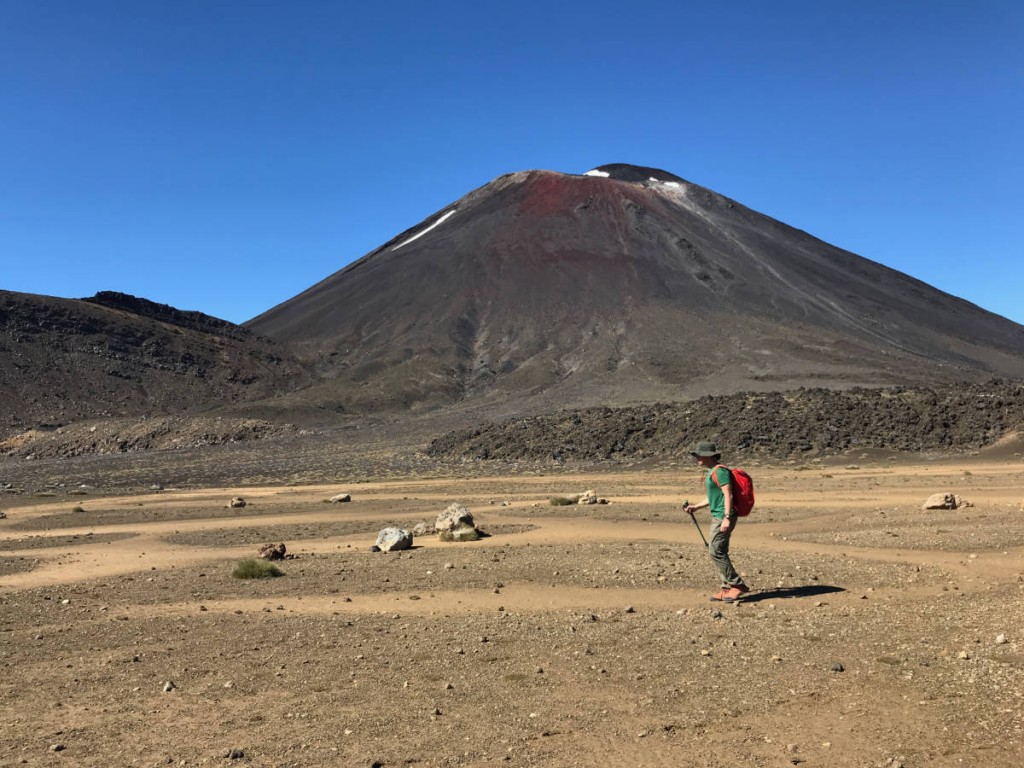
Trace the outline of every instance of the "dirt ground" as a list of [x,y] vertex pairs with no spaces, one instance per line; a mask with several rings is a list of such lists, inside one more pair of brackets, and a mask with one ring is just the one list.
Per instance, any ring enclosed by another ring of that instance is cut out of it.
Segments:
[[[507,766],[1006,766],[1024,765],[1024,463],[1017,456],[1000,461],[960,460],[893,466],[757,467],[758,507],[733,536],[733,559],[754,590],[742,604],[709,603],[719,584],[697,532],[679,502],[700,497],[700,476],[692,469],[432,479],[152,492],[147,495],[2,498],[0,526],[0,765]],[[488,539],[454,544],[420,536],[406,553],[372,553],[368,549],[384,525],[429,522],[455,500],[469,507]],[[231,571],[260,544],[284,541],[295,558],[283,561],[281,578],[236,580]],[[921,511],[921,502],[933,492],[955,492],[974,504],[956,511]],[[607,506],[552,506],[548,499],[590,489],[611,501]],[[342,491],[353,494],[350,504],[328,504],[326,499]],[[244,509],[226,508],[233,495],[248,500]]]

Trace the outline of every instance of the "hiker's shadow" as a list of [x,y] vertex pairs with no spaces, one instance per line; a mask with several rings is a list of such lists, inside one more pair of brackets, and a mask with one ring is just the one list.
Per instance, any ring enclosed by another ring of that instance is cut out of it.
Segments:
[[742,596],[742,602],[749,603],[772,599],[783,599],[811,597],[847,591],[838,586],[816,584],[791,587],[762,590]]

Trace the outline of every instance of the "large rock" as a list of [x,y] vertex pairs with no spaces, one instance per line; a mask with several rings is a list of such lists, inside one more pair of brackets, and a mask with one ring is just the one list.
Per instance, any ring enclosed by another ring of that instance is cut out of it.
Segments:
[[228,508],[243,508],[248,504],[243,498],[239,497],[235,497],[227,504]]
[[406,530],[396,527],[388,527],[380,531],[377,537],[375,545],[380,551],[385,552],[403,550],[411,548],[413,543],[413,535]]
[[963,499],[958,495],[951,493],[935,493],[930,496],[922,506],[922,509],[929,510],[951,510],[966,507],[973,506],[970,502]]
[[261,546],[259,552],[259,557],[268,560],[284,560],[286,553],[286,546],[283,542],[276,544],[268,543]]
[[334,503],[346,503],[351,501],[351,496],[347,493],[340,493],[329,498],[329,502]]
[[463,506],[457,503],[453,503],[440,514],[435,523],[435,529],[438,533],[441,540],[446,541],[475,541],[482,537],[475,524],[472,514]]
[[439,515],[435,523],[435,529],[438,533],[460,527],[475,527],[473,516],[465,506],[454,502]]

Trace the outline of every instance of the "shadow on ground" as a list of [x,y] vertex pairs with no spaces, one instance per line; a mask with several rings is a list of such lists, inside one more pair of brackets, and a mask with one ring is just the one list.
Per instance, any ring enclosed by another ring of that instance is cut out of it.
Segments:
[[755,592],[742,597],[742,602],[749,603],[772,599],[785,599],[810,597],[847,591],[840,587],[828,585],[807,585],[793,587],[769,589]]

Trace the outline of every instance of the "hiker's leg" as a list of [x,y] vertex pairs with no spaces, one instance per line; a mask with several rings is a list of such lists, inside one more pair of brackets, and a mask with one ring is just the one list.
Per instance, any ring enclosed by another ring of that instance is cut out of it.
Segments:
[[709,544],[709,551],[719,573],[723,586],[733,587],[744,585],[743,581],[733,566],[729,554],[729,544],[735,524],[728,531],[723,533],[720,528],[720,520],[714,519]]

